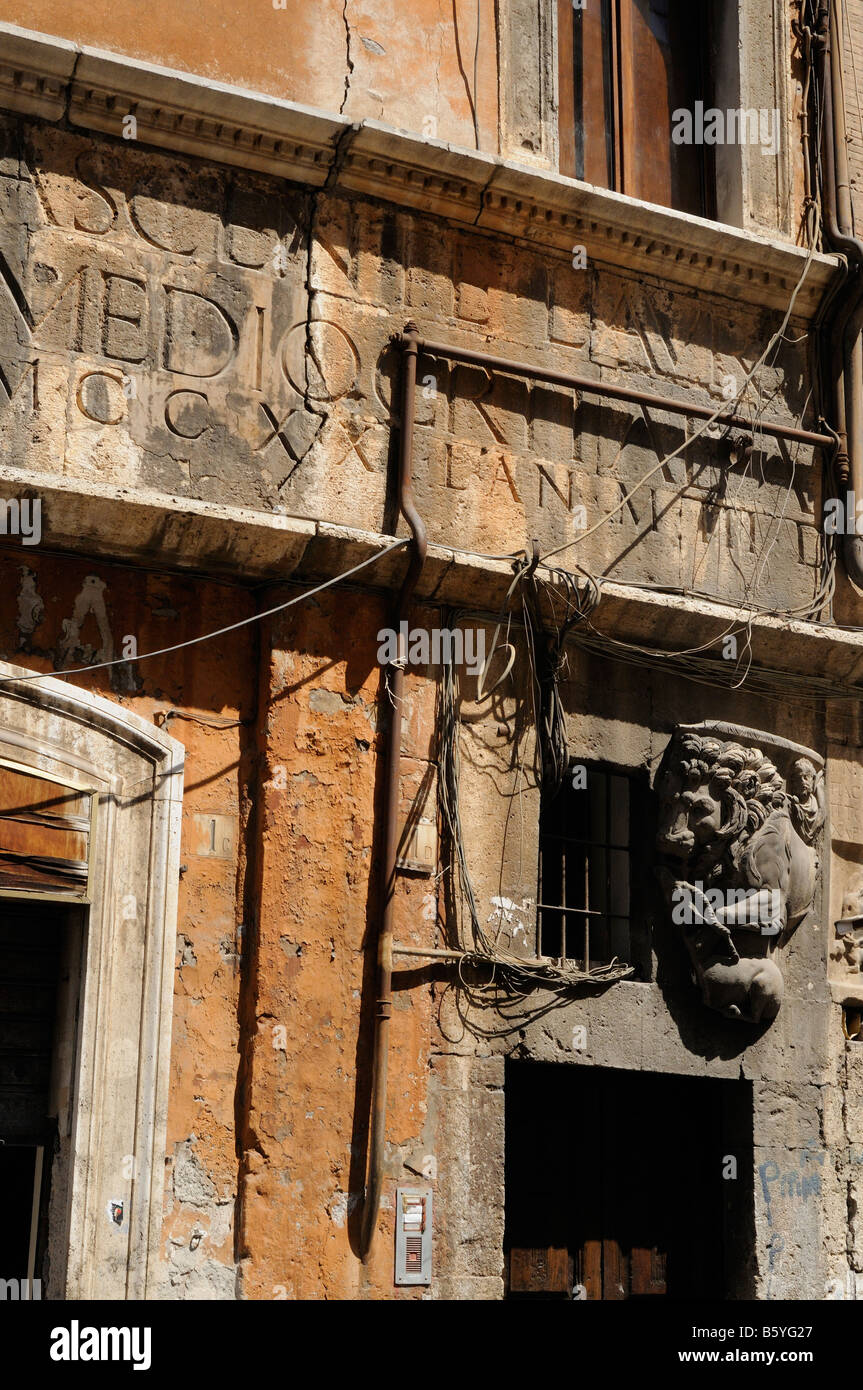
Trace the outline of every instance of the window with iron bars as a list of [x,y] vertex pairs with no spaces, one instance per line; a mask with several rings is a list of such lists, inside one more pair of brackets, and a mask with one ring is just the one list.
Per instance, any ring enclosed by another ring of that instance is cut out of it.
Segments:
[[647,865],[643,862],[646,842],[650,837],[650,809],[645,776],[601,763],[576,763],[555,797],[545,798],[541,807],[537,927],[537,956],[573,961],[585,970],[617,960],[635,965],[637,974],[645,978],[645,928],[642,898]]

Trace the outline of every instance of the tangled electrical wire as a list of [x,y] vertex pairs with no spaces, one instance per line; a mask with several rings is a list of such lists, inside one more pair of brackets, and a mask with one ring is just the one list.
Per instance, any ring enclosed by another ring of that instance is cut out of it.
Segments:
[[[556,591],[552,584],[529,565],[525,568],[525,582],[522,587],[522,610],[535,693],[535,713],[539,759],[543,792],[552,799],[560,791],[572,761],[567,739],[565,714],[560,695],[560,684],[567,671],[566,640],[575,626],[588,620],[600,601],[601,591],[600,581],[581,570],[583,589],[577,576],[570,571],[554,567],[546,567],[548,573],[561,591],[565,616],[558,622],[556,607]],[[541,611],[540,584],[548,597],[554,636],[541,645],[537,636],[543,634],[545,626]]]
[[[439,806],[448,841],[453,869],[451,888],[457,891],[463,911],[455,914],[459,939],[458,984],[468,1004],[493,1006],[503,1020],[525,1022],[523,1000],[536,989],[564,997],[580,986],[609,984],[634,974],[632,967],[617,960],[584,971],[575,960],[532,959],[501,949],[502,912],[495,936],[490,935],[482,923],[467,857],[460,808],[461,754],[459,740],[458,681],[451,653],[444,650],[439,731]],[[562,581],[570,593],[572,610],[557,633],[542,676],[533,683],[549,697],[544,706],[534,706],[545,785],[561,784],[567,758],[563,712],[556,689],[566,632],[598,602],[598,588],[589,590],[591,597],[585,601],[572,575]],[[529,601],[525,602],[525,583],[532,566],[525,558],[515,563],[515,577],[484,668],[487,672],[495,655],[501,624],[505,621],[509,638],[512,615],[507,611],[510,598],[520,596],[529,658],[535,674],[535,649]],[[474,1032],[488,1037],[510,1031],[509,1027],[488,1030],[459,1007],[462,1022]],[[564,1000],[560,997],[538,1007],[540,1015]],[[447,615],[447,626],[459,616]],[[481,697],[489,698],[495,686]],[[460,923],[466,921],[467,933]]]
[[[830,621],[836,582],[837,546],[835,535],[822,534],[816,590],[810,599],[785,608],[772,608],[753,601],[784,523],[797,467],[796,454],[782,501],[773,511],[742,600],[726,629],[695,648],[676,651],[629,642],[598,630],[592,621],[605,581],[575,564],[565,570],[548,562],[583,541],[610,521],[652,477],[699,438],[715,429],[729,405],[725,402],[679,446],[648,471],[607,514],[581,535],[540,557],[536,541],[532,560],[525,554],[514,562],[514,573],[478,687],[478,700],[488,697],[501,681],[484,690],[504,623],[506,645],[512,654],[505,675],[514,665],[513,625],[522,630],[529,669],[538,779],[543,795],[552,802],[563,786],[571,763],[560,687],[567,675],[567,643],[639,666],[673,671],[678,676],[723,690],[746,689],[778,699],[859,698],[859,691],[841,689],[828,677],[752,668],[752,626],[757,616],[812,622]],[[451,659],[444,662],[441,696],[439,803],[451,850],[449,890],[461,899],[453,915],[459,940],[459,986],[468,1003],[494,1003],[499,1026],[487,1027],[459,1006],[459,1014],[465,1027],[482,1036],[499,1036],[524,1023],[524,996],[539,988],[553,997],[531,1013],[533,1018],[562,1002],[575,986],[611,982],[634,974],[634,969],[618,961],[585,972],[574,961],[532,960],[502,950],[503,910],[494,937],[483,927],[467,860],[459,803],[461,773],[457,679]],[[765,404],[759,374],[765,364],[773,366],[783,345],[792,342],[787,330],[821,236],[820,208],[807,181],[804,225],[809,250],[781,323],[738,388],[733,405],[740,409],[750,384],[757,390],[757,403],[751,409],[750,432],[754,439]],[[734,666],[715,652],[726,637],[743,635],[743,651]],[[754,451],[750,446],[738,491],[731,500],[734,513],[740,513],[739,499]],[[715,601],[715,596],[691,588],[666,591]],[[820,179],[820,138],[814,141],[816,177]],[[835,446],[826,464],[828,483],[832,483]],[[816,101],[816,135],[820,135],[823,112]],[[820,417],[821,427],[839,443],[835,431]],[[807,96],[811,71],[807,60]],[[635,585],[660,590],[659,585]]]

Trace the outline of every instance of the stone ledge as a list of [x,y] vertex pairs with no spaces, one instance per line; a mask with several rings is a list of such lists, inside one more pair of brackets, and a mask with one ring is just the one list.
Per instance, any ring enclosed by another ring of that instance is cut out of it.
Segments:
[[[601,603],[593,621],[601,634],[623,641],[646,641],[671,653],[718,639],[728,629],[729,621],[745,622],[748,612],[729,603],[641,589],[624,583],[603,581]],[[813,676],[835,682],[836,692],[863,696],[863,631],[847,631],[828,625],[756,614],[752,619],[754,666],[767,670],[797,673],[803,681]]]
[[[585,245],[588,259],[704,291],[716,293],[785,312],[804,267],[807,252],[788,243],[643,202],[538,169],[527,169],[507,161],[499,162],[486,192],[478,227],[514,234],[528,241],[553,245],[571,254],[574,245]],[[795,315],[808,319],[815,312],[837,262],[832,257],[815,254],[795,306]]]
[[[228,578],[243,583],[319,582],[384,552],[395,538],[334,523],[92,483],[4,466],[0,467],[0,500],[38,496],[42,502],[42,545],[36,548],[0,538],[3,548],[25,564],[29,554],[68,552],[108,562],[129,561],[144,567]],[[650,643],[670,653],[718,640],[732,621],[743,622],[748,614],[736,606],[606,581],[592,622],[602,636],[621,641]],[[863,632],[755,614],[751,618],[753,675],[769,681],[771,671],[798,676],[803,694],[814,673],[838,698],[863,698]],[[432,543],[417,592],[417,603],[459,608],[492,618],[500,611],[513,576],[511,564]],[[385,558],[351,581],[358,586],[392,591],[400,586],[408,562],[402,549]]]
[[0,24],[0,38],[2,45],[0,52],[0,106],[38,116],[48,120],[60,120],[65,112],[69,81],[74,69],[79,50],[71,43],[58,37],[41,35],[6,24]]
[[42,545],[32,547],[6,540],[25,564],[29,554],[50,551],[129,561],[146,566],[258,580],[292,572],[318,530],[316,522],[136,489],[117,487],[50,474],[35,477],[29,470],[0,467],[0,498],[38,497],[41,501]]
[[[259,170],[317,187],[337,187],[570,254],[573,245],[584,245],[590,261],[775,310],[785,310],[807,259],[804,250],[791,244],[638,201],[539,169],[421,137],[368,119],[356,126],[340,116],[87,47],[0,23],[0,106],[54,121],[68,110],[70,120],[82,128],[122,136],[122,116],[135,114],[138,142],[232,165]],[[836,258],[815,254],[796,303],[795,319],[805,322],[813,317],[836,265]]]
[[124,115],[133,114],[137,124],[136,141],[286,177],[319,187],[325,182],[334,154],[335,142],[349,123],[306,107],[259,96],[236,88],[83,48],[70,86],[69,119],[73,124],[122,137]]

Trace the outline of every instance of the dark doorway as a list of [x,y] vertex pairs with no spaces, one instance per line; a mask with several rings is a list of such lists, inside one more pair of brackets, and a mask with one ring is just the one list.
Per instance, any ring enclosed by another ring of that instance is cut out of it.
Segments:
[[51,1169],[57,1132],[58,1094],[68,1091],[69,1077],[60,1074],[56,1046],[58,1030],[64,1034],[66,1056],[70,1054],[68,995],[70,963],[75,958],[74,938],[80,926],[80,913],[57,903],[0,900],[0,1188],[3,1194],[3,1214],[0,1220],[0,1278],[19,1286],[32,1279],[40,1280],[47,1241],[47,1218]]
[[543,1063],[508,1062],[506,1080],[506,1249],[509,1297],[614,1300],[650,1298],[713,1299],[749,1296],[749,1260],[753,1242],[752,1089],[749,1083]]

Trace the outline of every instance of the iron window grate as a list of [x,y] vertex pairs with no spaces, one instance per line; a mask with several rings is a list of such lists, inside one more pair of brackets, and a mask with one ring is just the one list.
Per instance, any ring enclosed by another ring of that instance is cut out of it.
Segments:
[[573,784],[576,779],[569,777],[555,797],[544,804],[541,811],[537,927],[537,956],[576,962],[587,972],[593,966],[631,958],[632,810],[632,774],[586,763],[585,786]]

